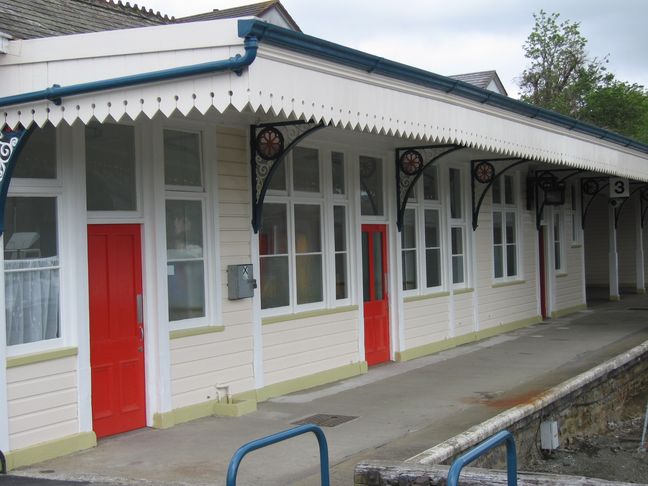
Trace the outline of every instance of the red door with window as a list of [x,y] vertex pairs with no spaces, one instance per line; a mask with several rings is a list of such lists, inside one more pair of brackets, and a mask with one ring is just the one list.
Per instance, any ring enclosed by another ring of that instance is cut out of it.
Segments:
[[88,245],[91,365],[93,429],[99,438],[143,427],[146,422],[143,327],[142,316],[141,240],[139,225],[88,225]]
[[387,225],[375,225],[362,225],[363,290],[364,312],[365,356],[368,365],[373,365],[389,360],[390,352],[389,311],[387,285]]

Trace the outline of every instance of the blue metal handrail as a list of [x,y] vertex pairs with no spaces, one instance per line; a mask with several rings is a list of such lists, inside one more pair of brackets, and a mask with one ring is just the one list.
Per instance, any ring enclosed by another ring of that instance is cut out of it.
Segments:
[[313,432],[318,440],[320,456],[320,464],[321,486],[330,486],[329,470],[328,447],[325,435],[321,428],[313,424],[305,424],[297,427],[276,433],[269,436],[252,441],[240,447],[232,457],[228,467],[226,486],[236,486],[236,479],[239,466],[244,456],[253,451],[309,432]]
[[507,461],[507,482],[508,486],[517,486],[517,466],[515,441],[513,435],[509,432],[505,430],[494,435],[466,453],[458,457],[453,463],[448,474],[447,486],[457,486],[460,473],[465,466],[504,442],[506,442]]

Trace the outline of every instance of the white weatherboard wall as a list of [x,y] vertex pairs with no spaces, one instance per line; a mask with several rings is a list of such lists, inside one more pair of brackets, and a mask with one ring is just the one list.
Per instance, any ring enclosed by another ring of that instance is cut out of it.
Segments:
[[9,413],[9,437],[11,450],[21,449],[32,445],[75,434],[79,432],[77,393],[77,364],[76,355],[59,359],[9,368],[7,374],[8,409]]
[[345,312],[337,312],[299,319],[263,324],[263,352],[265,376],[265,384],[270,385],[360,362],[365,358],[360,357],[358,346],[359,313],[356,309]]
[[430,295],[432,296],[418,298],[404,301],[404,320],[405,332],[404,349],[406,350],[415,348],[433,343],[442,341],[450,337],[450,330],[449,326],[450,316],[450,297],[445,295],[439,296]]
[[[536,262],[537,234],[534,211],[527,211],[523,208],[519,212],[519,224],[518,239],[519,251],[518,255],[519,279],[507,282],[502,286],[493,281],[493,248],[491,195],[489,191],[481,210],[479,218],[479,226],[475,233],[476,268],[479,315],[479,331],[507,324],[526,320],[538,316],[537,291],[537,271]],[[520,191],[518,197],[523,201],[524,191]],[[521,201],[520,209],[525,205]]]
[[222,321],[214,324],[225,327],[223,331],[174,339],[170,340],[171,356],[171,378],[172,408],[179,408],[216,399],[216,385],[226,385],[230,387],[230,393],[235,394],[254,389],[252,319],[252,298],[233,301],[227,300],[227,266],[231,264],[251,263],[250,241],[252,234],[250,227],[250,206],[248,165],[246,147],[247,142],[245,129],[220,128],[217,132],[218,185],[220,256],[222,291],[221,289]]
[[583,260],[582,255],[583,250],[582,246],[572,246],[568,238],[571,238],[570,231],[565,230],[565,234],[567,239],[565,254],[566,273],[556,275],[555,282],[555,303],[553,312],[558,312],[562,310],[572,308],[586,303],[586,297],[583,293],[583,268],[582,264]]

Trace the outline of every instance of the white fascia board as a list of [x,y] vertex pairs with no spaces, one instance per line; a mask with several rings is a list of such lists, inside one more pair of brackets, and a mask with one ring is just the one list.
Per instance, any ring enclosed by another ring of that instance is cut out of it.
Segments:
[[156,26],[43,38],[11,41],[8,55],[0,59],[0,66],[74,60],[92,58],[187,50],[222,46],[243,45],[243,40],[238,35],[238,19],[224,19],[199,22]]

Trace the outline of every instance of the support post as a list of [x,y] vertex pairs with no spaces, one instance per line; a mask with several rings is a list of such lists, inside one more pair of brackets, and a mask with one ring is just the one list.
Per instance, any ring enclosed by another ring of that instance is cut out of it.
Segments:
[[645,265],[644,252],[643,229],[641,223],[641,197],[635,198],[635,204],[634,211],[636,243],[635,252],[636,284],[637,293],[642,294],[646,294],[645,281]]
[[615,208],[608,204],[608,220],[609,242],[609,254],[608,258],[609,270],[609,300],[614,301],[620,301],[619,284],[619,271],[617,245],[616,217]]

